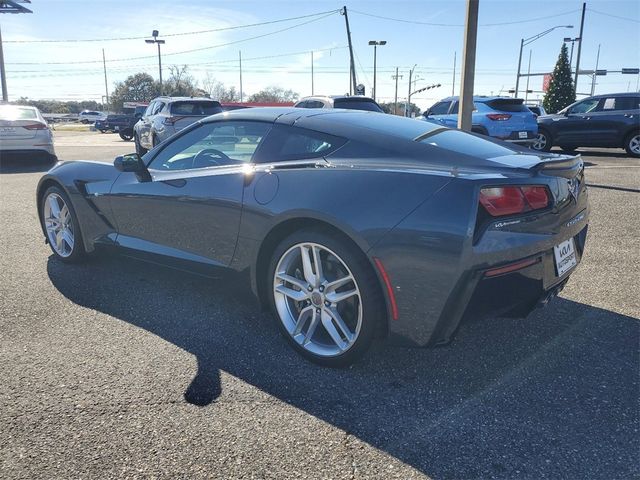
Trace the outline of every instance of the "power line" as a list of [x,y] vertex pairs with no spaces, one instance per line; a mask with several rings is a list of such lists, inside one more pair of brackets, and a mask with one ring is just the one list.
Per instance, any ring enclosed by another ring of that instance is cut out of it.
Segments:
[[590,11],[597,14],[606,16],[622,20],[630,21],[636,23],[640,23],[640,20],[635,19],[616,15],[598,11],[591,8],[586,9]]
[[[355,10],[350,10],[354,13],[370,17],[391,21],[421,25],[445,27],[463,27],[463,24],[452,24],[428,22],[395,18],[378,15]],[[479,25],[485,27],[496,26],[500,26],[525,23],[533,22],[570,14],[577,12],[578,10],[572,10],[566,12],[523,20],[505,22],[481,24]]]
[[[250,24],[232,26],[205,30],[167,34],[163,34],[163,37],[168,37],[194,35],[232,30],[273,24],[313,17],[332,13],[336,13],[340,10],[332,10],[312,14],[269,21]],[[4,43],[15,43],[19,44],[28,43],[72,43],[93,42],[124,41],[146,39],[146,36],[137,36],[135,37],[119,37],[91,39],[63,39],[41,40],[5,40]]]
[[[303,22],[278,30],[255,36],[216,45],[176,52],[164,53],[162,57],[172,56],[196,52],[233,45],[273,35],[315,22],[322,20],[337,13],[337,11],[334,11],[324,16]],[[81,64],[102,63],[102,60],[82,60],[84,61],[60,62],[15,62],[7,63],[7,65],[64,65]],[[111,59],[106,62],[109,63],[136,60],[152,58],[156,58],[156,55],[148,55],[144,56],[116,59]]]

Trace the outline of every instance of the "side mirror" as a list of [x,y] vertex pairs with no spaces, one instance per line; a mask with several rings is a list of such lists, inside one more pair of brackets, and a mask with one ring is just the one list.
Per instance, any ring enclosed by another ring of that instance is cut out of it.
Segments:
[[133,153],[129,154],[116,157],[114,161],[114,167],[118,170],[122,172],[139,172],[146,171],[146,167],[144,163],[137,153]]

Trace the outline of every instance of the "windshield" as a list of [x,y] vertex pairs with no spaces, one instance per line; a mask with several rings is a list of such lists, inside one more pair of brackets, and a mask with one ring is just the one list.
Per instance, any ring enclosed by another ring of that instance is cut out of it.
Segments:
[[30,107],[21,107],[5,105],[6,106],[0,106],[0,119],[5,120],[32,120],[37,119],[37,114],[35,109]]

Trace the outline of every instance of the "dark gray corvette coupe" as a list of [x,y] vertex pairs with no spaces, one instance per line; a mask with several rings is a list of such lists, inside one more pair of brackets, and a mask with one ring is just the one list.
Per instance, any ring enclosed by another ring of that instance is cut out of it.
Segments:
[[298,352],[317,363],[333,366],[349,364],[364,353],[375,336],[387,336],[394,341],[417,346],[444,344],[452,338],[464,313],[490,309],[521,316],[550,299],[563,287],[584,252],[588,220],[588,204],[581,157],[540,154],[434,124],[371,112],[277,108],[255,108],[214,115],[187,127],[140,158],[135,154],[118,157],[113,164],[82,162],[59,163],[40,180],[36,200],[44,236],[60,261],[78,261],[102,247],[113,247],[130,255],[202,273],[220,267],[249,272],[253,290],[263,305],[270,307],[284,335]]

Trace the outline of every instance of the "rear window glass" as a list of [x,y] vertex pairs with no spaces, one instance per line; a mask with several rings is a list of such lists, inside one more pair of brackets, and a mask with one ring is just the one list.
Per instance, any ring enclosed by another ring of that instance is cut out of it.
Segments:
[[20,107],[10,106],[0,106],[0,119],[5,120],[30,120],[37,119],[37,115],[35,109],[31,108]]
[[504,147],[470,134],[458,130],[448,129],[442,129],[442,130],[426,137],[420,140],[420,142],[448,150],[464,154],[471,155],[487,159],[502,156],[515,154],[513,150]]
[[379,112],[384,112],[377,103],[372,100],[366,99],[352,98],[334,99],[334,108],[354,109],[359,110]]
[[495,110],[506,112],[529,112],[529,109],[524,105],[523,100],[519,99],[496,99],[484,102],[489,106]]
[[176,102],[171,105],[171,114],[180,115],[186,115],[207,116],[216,114],[222,112],[222,108],[220,103],[213,101],[209,102],[203,101],[179,101],[181,102]]

